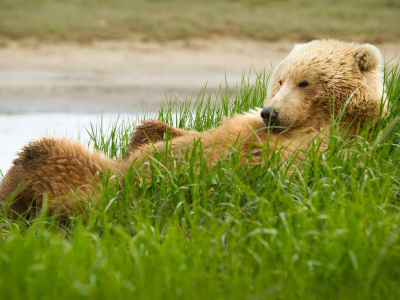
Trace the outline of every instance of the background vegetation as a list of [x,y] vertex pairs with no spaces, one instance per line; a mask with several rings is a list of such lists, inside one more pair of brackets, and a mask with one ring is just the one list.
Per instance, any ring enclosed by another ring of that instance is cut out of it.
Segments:
[[[277,151],[270,159],[266,149],[261,155],[263,162],[255,166],[240,163],[241,158],[236,150],[209,167],[202,157],[201,145],[195,145],[195,151],[170,165],[162,153],[137,169],[131,168],[121,182],[106,174],[98,188],[99,202],[87,198],[86,215],[73,217],[61,225],[55,217],[47,217],[45,208],[37,219],[10,220],[2,210],[0,216],[0,299],[7,299],[204,299],[400,299],[400,293],[400,134],[400,69],[395,67],[386,70],[385,87],[389,103],[389,115],[350,140],[338,131],[337,121],[331,122],[329,148],[321,153],[318,142],[310,144],[304,161],[298,161],[295,156],[282,162]],[[6,40],[32,38],[48,41],[72,41],[87,42],[106,39],[166,40],[225,36],[275,41],[280,39],[303,40],[325,37],[374,42],[397,41],[400,36],[400,0],[285,0],[0,0],[0,38]],[[214,100],[204,90],[177,108],[176,99],[166,99],[156,118],[181,128],[204,130],[218,125],[223,117],[261,106],[266,93],[268,75],[260,70],[254,83],[246,73],[237,87],[223,86]],[[118,120],[111,124],[98,123],[87,129],[92,137],[88,144],[117,159],[123,156],[136,121]]]
[[208,38],[215,36],[226,36],[267,40],[291,39],[301,41],[324,37],[329,37],[361,41],[378,42],[397,40],[400,36],[400,0],[325,0],[321,1],[305,0],[0,0],[0,35],[4,38],[24,38],[31,37],[50,40],[74,40],[87,42],[92,40],[134,38],[166,40],[195,37]]
[[[332,124],[328,150],[319,153],[319,143],[310,143],[305,162],[297,161],[295,157],[281,162],[277,151],[270,159],[262,152],[263,162],[255,166],[241,164],[238,152],[234,150],[215,165],[207,166],[201,155],[201,147],[175,164],[168,165],[163,154],[156,155],[155,159],[127,172],[122,183],[105,174],[99,187],[100,203],[88,202],[86,215],[71,218],[68,224],[59,224],[44,211],[37,219],[13,221],[0,215],[0,296],[5,299],[124,299],[128,297],[138,299],[393,299],[400,298],[400,179],[399,175],[400,143],[398,116],[400,109],[400,71],[396,68],[386,72],[385,78],[391,78],[385,84],[390,111],[387,117],[350,140],[338,134],[337,124]],[[249,82],[246,75],[238,87],[220,91],[215,105],[203,90],[197,99],[189,100],[177,109],[174,99],[166,100],[157,117],[182,128],[204,129],[218,124],[223,116],[261,105],[265,96],[267,76],[260,71],[256,82]],[[115,157],[123,155],[133,123],[119,121],[108,128],[100,122],[89,129],[92,135],[90,144]],[[150,174],[149,181],[145,180],[144,174]]]

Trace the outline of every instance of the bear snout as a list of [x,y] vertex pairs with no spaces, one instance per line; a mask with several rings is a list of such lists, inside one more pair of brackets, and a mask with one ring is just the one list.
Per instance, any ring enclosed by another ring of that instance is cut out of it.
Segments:
[[266,107],[268,108],[264,108],[261,112],[261,116],[264,122],[267,126],[273,125],[277,122],[278,118],[278,114],[279,114],[277,110],[272,108],[273,107]]

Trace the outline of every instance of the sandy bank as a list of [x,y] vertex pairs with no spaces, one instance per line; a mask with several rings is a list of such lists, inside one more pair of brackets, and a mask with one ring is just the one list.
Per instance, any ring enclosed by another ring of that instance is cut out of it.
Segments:
[[[241,80],[243,70],[247,70],[253,65],[257,71],[263,68],[269,70],[288,54],[293,46],[290,42],[267,43],[263,42],[231,40],[195,40],[163,43],[147,42],[100,42],[88,45],[70,44],[40,44],[27,41],[16,43],[8,43],[6,47],[0,48],[0,111],[7,112],[51,111],[70,112],[133,112],[141,109],[141,105],[150,110],[156,110],[165,94],[179,94],[182,99],[189,95],[196,95],[207,81],[208,92],[216,91],[226,76],[230,86]],[[400,55],[400,43],[378,45],[388,58]]]

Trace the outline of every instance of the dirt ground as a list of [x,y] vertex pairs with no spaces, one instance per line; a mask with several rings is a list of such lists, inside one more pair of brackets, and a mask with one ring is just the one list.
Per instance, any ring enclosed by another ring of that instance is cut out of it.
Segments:
[[[143,107],[151,111],[156,110],[165,95],[178,94],[181,99],[198,93],[206,82],[208,92],[215,92],[226,77],[229,84],[233,85],[241,80],[243,71],[248,70],[252,65],[257,70],[264,68],[268,71],[290,52],[293,46],[292,42],[279,42],[273,43],[226,39],[222,40],[205,40],[180,41],[164,43],[131,41],[120,42],[99,42],[88,45],[70,44],[42,44],[31,41],[10,42],[0,49],[0,112],[12,113],[29,112],[136,112]],[[378,45],[388,60],[400,55],[400,43],[395,43]]]

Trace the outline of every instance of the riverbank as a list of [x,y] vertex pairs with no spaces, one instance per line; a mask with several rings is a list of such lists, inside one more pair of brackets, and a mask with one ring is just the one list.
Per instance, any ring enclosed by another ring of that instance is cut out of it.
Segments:
[[[242,79],[242,73],[252,67],[256,70],[264,69],[268,72],[275,66],[289,53],[293,46],[294,42],[261,42],[230,39],[212,40],[175,41],[171,42],[113,41],[98,42],[88,45],[73,43],[39,43],[33,39],[16,42],[9,42],[6,47],[0,48],[0,112],[7,113],[48,112],[75,112],[79,113],[122,112],[133,112],[140,111],[144,108],[150,111],[156,111],[164,97],[178,97],[178,101],[198,94],[206,83],[208,93],[214,93],[225,80],[231,87]],[[377,44],[388,60],[400,55],[400,43]]]

